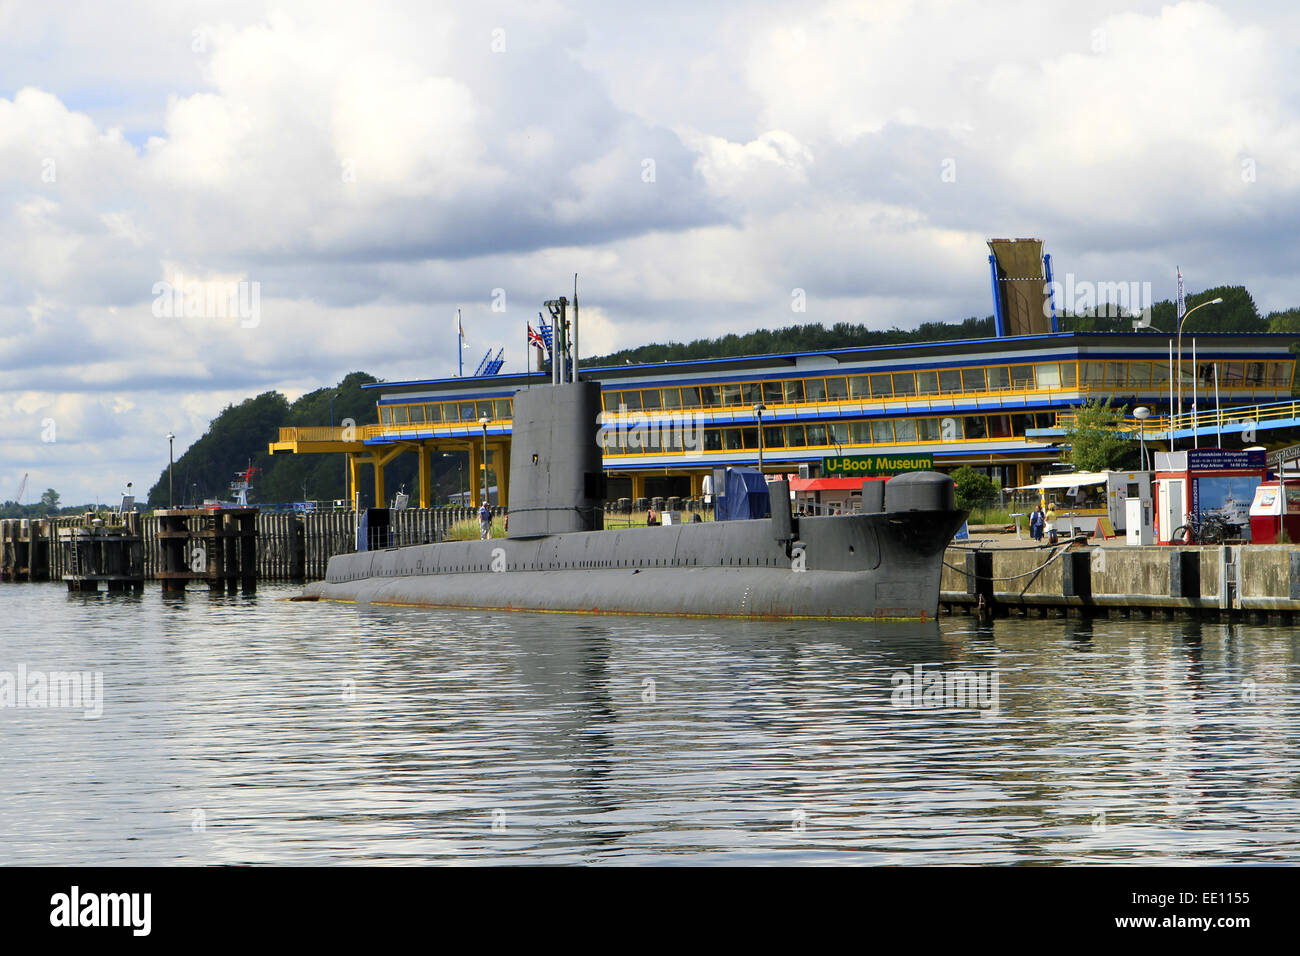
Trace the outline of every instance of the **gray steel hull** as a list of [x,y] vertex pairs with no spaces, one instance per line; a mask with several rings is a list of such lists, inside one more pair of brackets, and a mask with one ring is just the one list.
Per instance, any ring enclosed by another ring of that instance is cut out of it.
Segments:
[[791,552],[774,537],[772,520],[762,519],[558,534],[535,538],[442,543],[331,557],[326,580],[309,586],[303,597],[376,604],[579,613],[801,619],[925,619],[937,616],[943,551],[965,516],[965,512],[944,510],[798,519],[798,538]]

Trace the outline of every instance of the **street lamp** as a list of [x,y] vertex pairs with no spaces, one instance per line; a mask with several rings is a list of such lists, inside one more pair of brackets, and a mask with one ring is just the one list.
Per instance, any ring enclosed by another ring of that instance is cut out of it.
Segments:
[[762,476],[763,468],[763,437],[762,414],[766,409],[766,405],[760,402],[755,404],[753,407],[757,422],[758,442],[758,469]]
[[[1198,309],[1208,305],[1221,304],[1224,300],[1220,297],[1197,305],[1187,311],[1179,322],[1178,331],[1177,360],[1177,380],[1178,384],[1177,393],[1177,412],[1180,416],[1183,408],[1183,372],[1181,362],[1181,340],[1183,325],[1189,316]],[[1193,377],[1197,370],[1193,368]],[[1174,451],[1171,444],[1171,451]]]
[[487,439],[487,425],[489,418],[485,415],[479,418],[479,423],[482,427],[483,439],[483,446],[481,467],[483,475],[483,502],[485,505],[490,504],[488,488],[487,465],[488,458]]
[[1144,439],[1145,425],[1145,420],[1150,417],[1151,411],[1148,407],[1142,406],[1138,406],[1133,411],[1133,416],[1140,422],[1138,427],[1140,442],[1140,462],[1141,470],[1147,471]]
[[174,507],[173,494],[174,449],[174,434],[170,432],[166,436],[169,442],[169,470],[168,474],[169,492],[169,510]]

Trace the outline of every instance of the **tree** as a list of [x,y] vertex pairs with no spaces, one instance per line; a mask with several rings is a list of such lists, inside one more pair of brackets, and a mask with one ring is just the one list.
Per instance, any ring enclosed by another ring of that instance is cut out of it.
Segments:
[[968,466],[962,466],[954,471],[951,476],[956,486],[956,500],[959,509],[971,510],[990,501],[995,495],[995,489],[992,480],[987,475]]
[[1077,409],[1073,423],[1066,431],[1064,441],[1069,447],[1061,458],[1073,464],[1076,470],[1082,472],[1097,472],[1111,470],[1125,470],[1136,466],[1136,448],[1133,437],[1133,426],[1125,421],[1127,407],[1114,408],[1111,404],[1111,397],[1091,399]]
[[59,508],[60,495],[54,488],[47,488],[41,497],[41,506],[44,511],[51,514],[56,512]]

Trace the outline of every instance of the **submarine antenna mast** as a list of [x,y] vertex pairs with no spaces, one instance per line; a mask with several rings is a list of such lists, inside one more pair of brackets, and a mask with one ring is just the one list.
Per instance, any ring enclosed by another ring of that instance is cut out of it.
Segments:
[[572,381],[576,383],[579,379],[579,332],[578,285],[578,274],[575,272],[574,281],[573,308],[572,362]]

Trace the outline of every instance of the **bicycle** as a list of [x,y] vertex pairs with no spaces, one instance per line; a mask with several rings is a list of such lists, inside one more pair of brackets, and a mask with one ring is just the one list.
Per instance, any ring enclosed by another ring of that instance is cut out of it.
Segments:
[[1188,517],[1188,522],[1175,528],[1172,538],[1174,540],[1189,544],[1218,544],[1241,537],[1241,526],[1231,522],[1217,514],[1200,514]]

